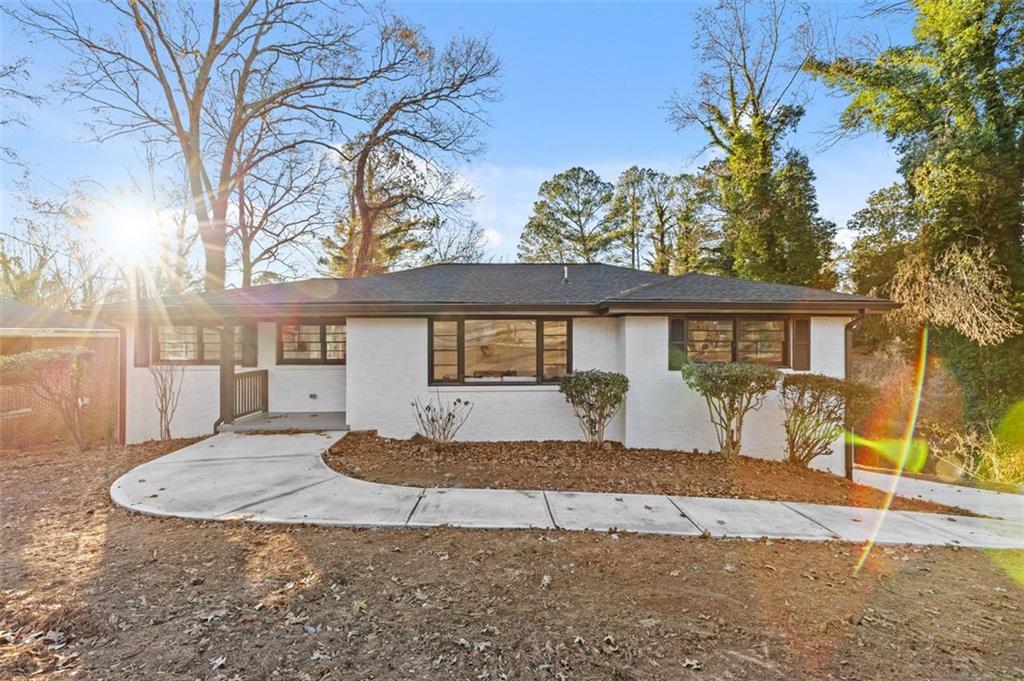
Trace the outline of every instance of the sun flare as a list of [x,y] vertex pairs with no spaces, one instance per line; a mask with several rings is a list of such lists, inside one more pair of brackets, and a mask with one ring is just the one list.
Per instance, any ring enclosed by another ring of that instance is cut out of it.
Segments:
[[164,221],[161,216],[159,209],[143,201],[129,199],[105,204],[97,212],[94,218],[96,233],[104,250],[122,267],[138,267],[153,262],[158,254],[160,240],[164,230]]

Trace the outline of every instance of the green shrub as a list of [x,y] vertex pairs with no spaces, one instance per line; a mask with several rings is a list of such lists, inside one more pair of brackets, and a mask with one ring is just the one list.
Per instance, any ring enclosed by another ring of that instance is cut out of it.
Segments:
[[788,374],[783,378],[780,396],[785,415],[784,423],[787,441],[787,460],[806,468],[815,457],[829,454],[834,441],[843,434],[848,418],[854,416],[852,412],[870,402],[870,390],[862,384],[818,374]]
[[776,369],[758,364],[740,363],[685,362],[680,370],[686,384],[704,397],[712,423],[715,428],[721,454],[732,456],[740,453],[744,421],[747,413],[760,409],[767,394],[777,386],[780,374]]
[[94,354],[92,350],[81,346],[71,346],[30,351],[0,358],[0,385],[23,385],[39,398],[57,410],[77,449],[82,450],[86,446],[82,415],[82,388],[87,367]]
[[572,406],[585,436],[587,442],[600,445],[604,443],[604,432],[607,424],[619,410],[629,387],[628,377],[620,373],[592,369],[572,373],[562,377],[559,390]]

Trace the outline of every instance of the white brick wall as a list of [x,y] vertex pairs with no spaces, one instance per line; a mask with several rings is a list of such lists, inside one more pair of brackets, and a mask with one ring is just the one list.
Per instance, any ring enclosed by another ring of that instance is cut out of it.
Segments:
[[[443,399],[467,398],[474,404],[473,413],[460,435],[463,440],[580,439],[581,433],[572,411],[555,386],[447,386],[433,389],[427,385],[427,320],[423,318],[351,318],[347,320],[349,366],[276,366],[276,324],[259,323],[258,367],[270,370],[270,411],[346,411],[351,428],[376,430],[385,437],[410,438],[418,430],[410,403],[417,397],[427,401],[439,390]],[[668,324],[666,316],[630,316],[618,318],[576,318],[573,324],[573,367],[578,370],[594,368],[625,372],[631,383],[626,402],[607,430],[607,438],[634,447],[712,451],[718,447],[703,399],[684,385],[678,372],[667,370]],[[210,433],[218,414],[218,369],[214,366],[187,367],[179,407],[172,425],[173,436],[189,436]],[[158,421],[149,369],[133,367],[133,339],[128,331],[126,440],[136,442],[158,437]],[[783,459],[785,442],[777,396],[769,395],[762,410],[748,417],[743,445],[744,454]],[[842,378],[844,369],[844,326],[849,318],[819,317],[812,318],[812,371]],[[816,459],[814,466],[842,474],[844,462],[842,442],[837,440],[831,456]]]
[[[465,440],[580,439],[581,433],[571,409],[554,385],[506,386],[454,386],[430,387],[427,382],[427,319],[348,318],[349,357],[358,359],[350,362],[347,389],[349,408],[347,416],[351,428],[376,430],[385,437],[406,438],[418,432],[411,403],[417,397],[425,401],[440,395],[443,400],[468,399],[473,405],[472,415],[458,436]],[[617,368],[616,319],[576,319],[573,326],[573,361],[576,368]],[[608,429],[608,439],[621,439],[622,419],[618,416]]]
[[[718,446],[703,398],[685,386],[678,371],[668,371],[668,317],[632,317],[624,317],[625,372],[631,385],[626,404],[627,411],[625,445],[633,447],[714,451]],[[785,455],[785,433],[782,425],[783,413],[776,393],[767,397],[761,410],[750,415],[745,422],[742,450],[746,455],[781,460]],[[813,317],[812,322],[811,371],[842,378],[844,369],[844,327],[849,318]],[[841,474],[845,465],[841,439],[833,446],[833,455],[816,459],[813,466]]]
[[[237,370],[268,369],[270,411],[345,411],[345,366],[322,366],[276,365],[276,323],[258,324],[258,367],[241,367]],[[187,437],[210,434],[219,413],[219,367],[205,366],[185,366],[178,408],[171,424],[172,437]],[[126,442],[133,443],[159,438],[159,418],[155,403],[155,392],[151,375],[147,367],[134,367],[134,328],[129,324],[127,341],[126,404]]]

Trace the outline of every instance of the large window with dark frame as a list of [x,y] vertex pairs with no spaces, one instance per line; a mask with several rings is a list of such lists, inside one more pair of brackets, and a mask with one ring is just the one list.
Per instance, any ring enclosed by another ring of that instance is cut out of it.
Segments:
[[686,360],[701,362],[743,362],[758,363],[776,366],[789,366],[789,319],[785,317],[751,316],[719,316],[670,317],[669,324],[669,370],[678,370]]
[[[160,364],[182,364],[187,365],[218,364],[220,360],[221,337],[217,327],[195,325],[157,325],[152,336],[154,362]],[[234,331],[234,359],[237,364],[255,365],[256,349],[256,337],[255,328],[250,326],[235,326]]]
[[346,336],[346,327],[344,319],[327,324],[302,322],[293,324],[278,324],[278,364],[345,364],[347,355]]
[[457,383],[468,384],[521,384],[555,382],[571,370],[571,319],[532,319],[511,318],[507,319],[438,319],[429,321],[429,381],[433,384]]

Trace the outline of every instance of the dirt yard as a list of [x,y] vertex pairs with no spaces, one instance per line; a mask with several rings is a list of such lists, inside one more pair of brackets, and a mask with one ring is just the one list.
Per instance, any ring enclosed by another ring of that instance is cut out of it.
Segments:
[[111,506],[106,491],[115,477],[167,447],[144,446],[74,454],[46,452],[0,456],[0,679],[272,679],[309,681],[352,679],[886,679],[1004,679],[1024,676],[1024,552],[877,548],[859,575],[851,574],[860,547],[835,543],[759,542],[541,531],[403,530],[382,531],[248,526],[141,517]]
[[[580,442],[496,442],[454,443],[440,448],[418,438],[410,440],[385,439],[370,432],[354,432],[337,442],[325,458],[329,466],[347,475],[378,482],[420,486],[533,489],[627,493],[647,493],[780,500],[880,508],[885,494],[875,488],[854,484],[840,477],[783,463],[741,456],[733,462],[713,455],[655,450],[629,449],[609,443],[602,450]],[[892,509],[972,515],[967,511],[920,500],[897,497],[892,504]]]

